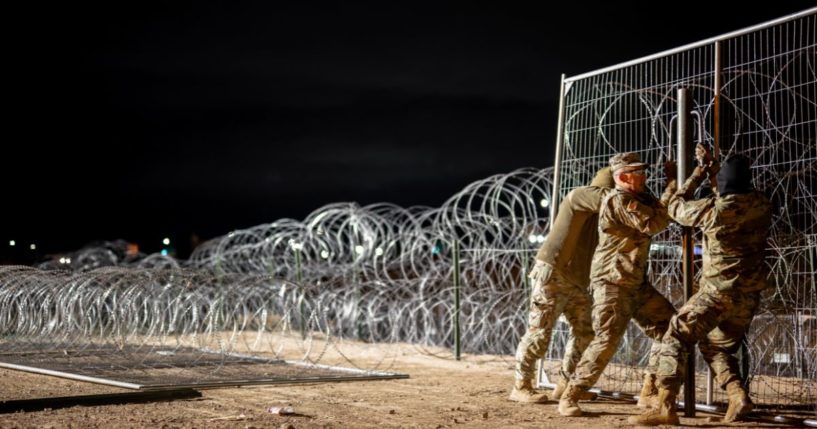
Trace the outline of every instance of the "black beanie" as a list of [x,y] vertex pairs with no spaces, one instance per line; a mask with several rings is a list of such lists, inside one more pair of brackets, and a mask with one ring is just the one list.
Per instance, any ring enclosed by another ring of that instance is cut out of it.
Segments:
[[743,194],[751,192],[753,190],[751,173],[750,169],[751,161],[746,156],[740,155],[733,155],[724,161],[717,175],[718,190],[721,197],[732,194]]

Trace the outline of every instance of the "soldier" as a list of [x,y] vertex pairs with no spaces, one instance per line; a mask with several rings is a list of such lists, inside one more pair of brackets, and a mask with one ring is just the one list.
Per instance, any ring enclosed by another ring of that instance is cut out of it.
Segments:
[[[642,391],[642,406],[648,406],[650,397],[657,393],[654,385],[658,345],[674,312],[674,306],[647,282],[646,275],[651,238],[666,227],[669,219],[664,205],[650,194],[646,186],[645,164],[641,162],[638,153],[624,153],[611,157],[610,162],[616,187],[603,201],[599,213],[599,242],[592,261],[591,284],[593,291],[593,329],[596,335],[583,354],[572,378],[559,402],[559,413],[565,416],[578,416],[583,414],[577,403],[586,391],[595,384],[615,352],[631,318],[635,320],[644,333],[655,341],[645,373]],[[672,194],[665,191],[664,200]]]
[[718,169],[706,150],[700,145],[696,150],[696,156],[703,165],[696,168],[692,175],[671,199],[669,205],[670,216],[682,225],[699,227],[703,232],[703,266],[699,289],[672,319],[665,335],[659,355],[658,382],[659,387],[658,406],[649,412],[630,418],[630,423],[643,425],[678,424],[679,420],[675,408],[676,397],[684,378],[685,363],[696,342],[722,388],[728,392],[729,404],[723,422],[735,422],[748,414],[753,407],[738,372],[737,360],[734,355],[747,331],[759,304],[761,291],[767,287],[768,268],[764,262],[764,251],[771,222],[771,204],[763,194],[754,190],[751,183],[750,161],[745,157],[737,155],[727,159],[717,174],[718,195],[691,202],[690,195],[699,186],[707,171],[712,177]]
[[[537,393],[533,388],[535,362],[547,352],[553,326],[563,312],[572,328],[562,365],[562,377],[550,398],[559,398],[566,384],[567,375],[572,373],[582,353],[593,337],[590,312],[591,302],[587,290],[592,252],[598,239],[597,226],[597,212],[603,198],[613,188],[613,180],[609,168],[602,168],[589,185],[572,190],[560,205],[552,230],[537,253],[535,265],[530,273],[533,289],[530,302],[529,329],[520,341],[516,354],[515,384],[509,399],[514,401],[543,403],[548,399],[545,393]],[[594,395],[588,393],[582,399],[593,399]]]

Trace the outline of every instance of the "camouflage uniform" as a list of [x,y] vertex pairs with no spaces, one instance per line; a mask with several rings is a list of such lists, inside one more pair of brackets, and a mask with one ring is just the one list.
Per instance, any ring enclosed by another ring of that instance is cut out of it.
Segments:
[[533,288],[530,301],[529,328],[517,347],[515,378],[517,382],[534,379],[536,360],[543,358],[548,349],[553,327],[558,317],[563,313],[571,327],[571,333],[561,368],[564,374],[571,374],[583,352],[593,337],[591,326],[591,301],[587,291],[592,251],[598,239],[597,227],[598,209],[604,196],[611,191],[613,184],[608,168],[600,170],[590,186],[576,188],[568,194],[560,205],[552,230],[537,254],[536,265],[531,273]]
[[751,322],[760,300],[760,292],[767,286],[768,269],[764,261],[764,251],[771,222],[771,204],[765,196],[757,191],[689,201],[689,196],[699,185],[706,174],[698,167],[681,189],[670,199],[669,214],[679,224],[701,228],[703,232],[703,269],[698,292],[692,296],[673,318],[665,335],[659,355],[658,384],[677,393],[684,379],[685,362],[696,341],[704,358],[709,363],[718,382],[724,388],[733,381],[740,381],[735,353]]
[[571,381],[570,386],[585,390],[593,386],[616,351],[630,319],[634,319],[644,333],[655,341],[650,356],[646,372],[655,373],[660,341],[674,312],[673,306],[646,281],[648,257],[651,237],[665,228],[669,220],[664,205],[649,193],[636,195],[618,188],[603,201],[599,215],[599,242],[592,262],[591,283],[593,290],[593,326],[595,337],[583,355]]

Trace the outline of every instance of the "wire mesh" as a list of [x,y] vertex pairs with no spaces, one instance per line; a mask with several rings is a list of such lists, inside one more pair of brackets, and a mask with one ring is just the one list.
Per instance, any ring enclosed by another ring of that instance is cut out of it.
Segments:
[[[12,267],[0,268],[0,352],[23,353],[38,360],[65,351],[98,354],[119,362],[135,349],[147,352],[131,361],[158,360],[172,368],[236,353],[268,359],[289,359],[372,370],[388,370],[392,361],[387,346],[396,342],[451,347],[454,343],[453,240],[460,241],[462,350],[466,352],[512,354],[526,326],[529,290],[524,273],[547,232],[554,169],[522,169],[476,181],[448,199],[441,207],[400,207],[386,203],[363,206],[342,202],[321,207],[302,221],[285,219],[233,232],[200,245],[186,262],[158,254],[127,257],[124,243],[102,243],[34,268]],[[814,170],[816,157],[815,14],[803,18],[722,41],[722,109],[731,115],[721,137],[721,155],[740,151],[756,158],[754,182],[778,204],[769,246],[772,285],[750,331],[747,364],[755,400],[765,404],[814,404],[816,391],[815,274],[817,243]],[[676,88],[691,88],[696,115],[693,139],[714,144],[714,46],[705,45],[586,77],[566,81],[564,151],[560,180],[562,193],[587,182],[614,152],[637,151],[652,165],[672,156]],[[598,384],[608,390],[636,393],[650,343],[631,325],[618,353]],[[652,241],[650,273],[654,286],[677,306],[681,303],[679,229],[672,226]],[[554,332],[546,366],[550,371],[561,357],[568,334],[561,321]],[[664,178],[655,172],[647,183],[656,194]]]
[[[817,9],[790,20],[697,45],[565,81],[562,176],[560,193],[564,194],[590,180],[590,172],[605,164],[611,155],[621,152],[638,152],[645,161],[657,167],[662,160],[675,158],[676,93],[679,88],[689,88],[693,101],[693,140],[711,147],[715,144],[716,52],[720,52],[720,157],[739,152],[753,158],[753,184],[769,196],[775,205],[767,259],[771,273],[762,306],[754,320],[741,356],[754,400],[760,404],[817,406],[817,351],[817,296],[815,290],[815,229],[817,214],[815,169],[817,165],[817,101]],[[655,237],[650,250],[650,280],[677,308],[684,302],[681,275],[680,229],[676,224]],[[637,394],[650,341],[631,325],[613,361],[597,384],[605,389]],[[550,350],[546,370],[554,376],[567,333],[563,324]],[[697,362],[697,399],[705,402],[705,364],[699,355]],[[654,194],[660,194],[665,181],[661,169],[653,169],[647,184]],[[724,394],[718,393],[715,400],[724,400]],[[696,267],[700,268],[700,257],[696,257]]]

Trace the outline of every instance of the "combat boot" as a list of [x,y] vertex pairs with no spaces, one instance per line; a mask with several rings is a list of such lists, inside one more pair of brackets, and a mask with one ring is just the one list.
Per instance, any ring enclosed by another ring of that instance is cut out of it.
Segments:
[[[568,378],[563,376],[557,384],[554,389],[550,396],[551,400],[557,401],[560,400],[568,384]],[[587,401],[594,400],[598,397],[596,394],[589,391],[582,391],[579,400]]]
[[560,399],[558,409],[560,415],[573,417],[583,415],[582,410],[578,407],[578,402],[585,389],[569,383]]
[[676,397],[677,393],[663,387],[658,389],[658,397],[655,408],[651,409],[640,415],[636,416],[631,416],[628,420],[629,423],[635,425],[653,426],[662,425],[679,425],[679,419],[676,410]]
[[657,404],[658,395],[658,390],[655,384],[656,378],[656,374],[644,374],[644,380],[637,404],[637,408],[655,408]]
[[540,393],[533,389],[531,380],[517,380],[509,397],[509,400],[518,402],[531,403],[546,403],[548,400],[548,396],[545,392]]
[[731,381],[726,387],[729,403],[726,413],[722,421],[729,423],[741,420],[753,409],[753,404],[746,391],[741,385],[740,381]]

